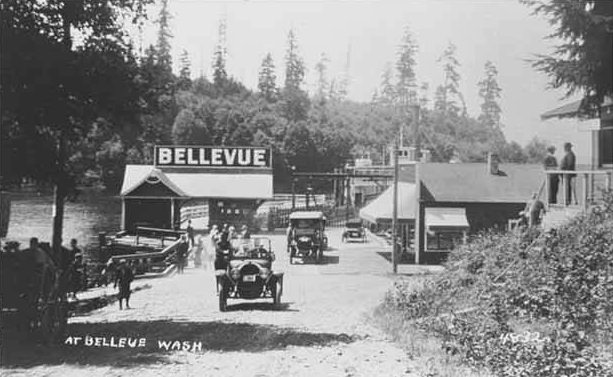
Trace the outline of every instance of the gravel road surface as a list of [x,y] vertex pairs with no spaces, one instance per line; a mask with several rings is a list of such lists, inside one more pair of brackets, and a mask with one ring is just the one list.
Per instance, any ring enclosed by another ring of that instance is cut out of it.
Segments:
[[36,346],[20,344],[2,348],[2,376],[172,376],[395,376],[415,376],[409,356],[370,324],[369,316],[393,282],[389,263],[376,253],[384,247],[372,237],[367,243],[341,243],[339,230],[331,229],[329,233],[331,249],[326,252],[324,264],[289,264],[283,235],[270,235],[277,258],[272,269],[285,272],[283,303],[279,310],[274,309],[270,300],[228,300],[229,310],[223,313],[218,310],[214,276],[211,270],[187,268],[184,274],[149,281],[151,288],[140,291],[132,296],[132,309],[120,311],[116,304],[70,319],[66,344],[58,346]]

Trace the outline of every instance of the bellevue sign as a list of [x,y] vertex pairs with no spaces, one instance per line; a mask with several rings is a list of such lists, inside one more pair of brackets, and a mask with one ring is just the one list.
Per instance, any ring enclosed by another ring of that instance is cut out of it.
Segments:
[[200,147],[196,146],[155,146],[154,157],[156,166],[163,167],[163,166],[174,167],[180,166],[201,167],[205,166],[210,167],[247,167],[268,168],[272,167],[271,159],[272,155],[270,148],[248,147],[216,147],[204,146]]

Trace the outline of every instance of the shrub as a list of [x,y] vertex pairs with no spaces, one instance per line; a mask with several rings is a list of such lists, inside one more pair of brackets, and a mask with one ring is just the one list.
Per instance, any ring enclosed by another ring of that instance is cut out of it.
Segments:
[[[398,282],[385,298],[384,306],[400,312],[406,320],[414,321],[417,326],[439,336],[448,352],[461,355],[468,364],[487,367],[498,376],[594,376],[613,375],[613,370],[601,362],[602,357],[596,354],[594,344],[598,342],[606,342],[613,338],[613,196],[608,192],[602,205],[553,232],[547,234],[534,229],[506,233],[494,232],[484,233],[474,236],[471,242],[450,253],[444,273],[418,286]],[[548,322],[548,333],[538,333],[539,340],[508,341],[509,334],[514,334],[510,323],[518,321],[528,326],[536,320]]]

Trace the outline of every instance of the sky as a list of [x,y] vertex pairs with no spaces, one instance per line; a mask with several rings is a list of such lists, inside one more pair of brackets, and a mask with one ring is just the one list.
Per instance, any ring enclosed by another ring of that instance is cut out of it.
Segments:
[[[217,1],[195,0],[168,0],[171,19],[173,58],[177,71],[181,52],[186,49],[192,63],[192,77],[203,73],[210,78],[213,53],[218,40],[219,20],[225,18],[227,26],[228,73],[254,90],[257,86],[258,71],[265,54],[272,53],[280,86],[283,81],[284,61],[288,30],[293,29],[297,38],[299,51],[307,67],[305,88],[314,93],[316,77],[315,66],[324,52],[329,59],[328,78],[341,78],[349,59],[349,99],[368,102],[380,84],[382,74],[387,64],[394,64],[404,28],[408,27],[419,45],[416,70],[418,82],[428,82],[430,99],[443,78],[443,71],[438,59],[450,41],[456,45],[461,77],[460,87],[465,97],[469,114],[477,117],[481,109],[477,83],[483,78],[485,61],[492,61],[498,69],[498,82],[502,89],[501,98],[503,130],[507,138],[525,145],[535,136],[542,136],[544,128],[539,115],[577,98],[564,99],[565,90],[549,90],[547,76],[531,67],[529,60],[540,54],[550,53],[556,42],[545,38],[554,31],[545,18],[531,14],[531,9],[515,0],[421,0],[339,1],[325,0],[277,1],[269,0]],[[140,37],[144,46],[155,42],[157,24],[150,22]],[[152,7],[149,14],[150,20],[156,19],[159,8]]]

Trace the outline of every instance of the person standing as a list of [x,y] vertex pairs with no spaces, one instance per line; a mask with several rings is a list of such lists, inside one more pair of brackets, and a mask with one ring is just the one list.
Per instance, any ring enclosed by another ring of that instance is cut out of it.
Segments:
[[176,253],[176,258],[177,270],[178,274],[183,274],[187,259],[189,244],[184,234],[181,238],[182,242],[178,245]]
[[[566,142],[564,145],[565,154],[560,164],[560,170],[575,171],[576,169],[576,159],[575,155],[572,150],[572,145],[570,142]],[[572,197],[573,180],[576,175],[574,174],[564,174],[563,177],[565,188],[565,204],[570,206]],[[575,196],[575,202],[576,200],[576,194]]]
[[188,221],[188,224],[186,230],[188,238],[190,248],[194,247],[195,242],[194,235],[194,229],[192,226],[192,222],[190,218]]
[[134,279],[134,275],[131,268],[127,264],[125,259],[121,259],[116,274],[115,278],[114,287],[116,289],[119,284],[119,292],[118,296],[119,302],[119,307],[121,311],[123,309],[122,305],[122,301],[125,300],[126,305],[126,309],[130,309],[129,302],[131,291],[130,284]]
[[[547,176],[549,188],[548,197],[548,204],[556,204],[559,185],[559,174],[548,174]],[[544,160],[544,170],[556,170],[558,167],[557,161],[554,155],[556,149],[554,146],[550,146],[546,149],[548,153]]]

